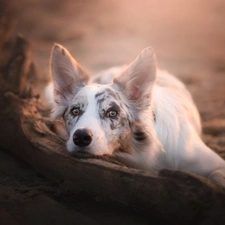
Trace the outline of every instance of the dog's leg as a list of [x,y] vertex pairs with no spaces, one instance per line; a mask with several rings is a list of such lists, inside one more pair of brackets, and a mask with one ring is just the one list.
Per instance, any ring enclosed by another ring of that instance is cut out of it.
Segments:
[[182,156],[184,160],[181,160],[180,168],[186,170],[188,170],[200,175],[207,177],[216,183],[225,186],[225,162],[221,157],[208,147],[203,142],[198,135],[193,132],[193,135],[189,140],[190,145],[187,145],[185,154]]

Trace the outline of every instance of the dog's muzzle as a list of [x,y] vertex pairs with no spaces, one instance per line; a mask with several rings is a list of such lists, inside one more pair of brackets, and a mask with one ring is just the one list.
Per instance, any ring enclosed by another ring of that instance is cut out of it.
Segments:
[[74,132],[73,136],[73,140],[74,144],[81,147],[88,146],[92,141],[92,139],[93,135],[91,131],[87,129],[84,129],[80,128],[82,129],[78,129]]

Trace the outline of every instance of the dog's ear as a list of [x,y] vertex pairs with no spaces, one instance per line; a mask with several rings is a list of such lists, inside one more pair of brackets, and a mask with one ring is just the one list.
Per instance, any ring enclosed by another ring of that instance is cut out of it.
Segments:
[[53,80],[54,88],[54,100],[57,104],[61,104],[65,105],[67,103],[68,105],[68,102],[79,89],[87,84],[90,78],[88,74],[82,68],[73,58],[67,50],[62,46],[58,44],[55,44],[52,51],[50,62],[50,68]]
[[134,61],[129,65],[127,69],[117,76],[115,77],[113,82],[115,86],[116,85],[119,86],[120,90],[122,90],[129,100],[131,100],[135,105],[138,108],[148,107],[150,103],[151,93],[151,91],[156,79],[156,62],[155,55],[153,49],[149,47],[149,48],[144,49]]

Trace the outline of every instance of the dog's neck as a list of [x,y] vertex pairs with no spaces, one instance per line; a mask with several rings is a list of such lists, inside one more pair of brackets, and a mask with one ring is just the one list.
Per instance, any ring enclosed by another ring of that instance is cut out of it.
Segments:
[[127,136],[126,140],[123,140],[119,148],[114,151],[114,154],[120,161],[125,163],[125,164],[135,168],[140,168],[140,160],[142,163],[143,169],[147,169],[154,170],[160,169],[158,161],[161,160],[165,160],[165,152],[162,145],[159,141],[156,134],[155,127],[156,117],[153,109],[150,107],[146,112],[142,114],[140,118],[142,118],[142,122],[138,119],[131,124],[131,132]]

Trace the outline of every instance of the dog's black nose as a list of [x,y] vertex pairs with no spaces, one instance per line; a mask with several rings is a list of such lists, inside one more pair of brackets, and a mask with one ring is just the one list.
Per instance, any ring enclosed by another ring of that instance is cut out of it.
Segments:
[[73,137],[73,141],[75,145],[83,147],[81,146],[88,146],[92,141],[92,137],[93,135],[91,131],[87,129],[78,129],[74,132]]

